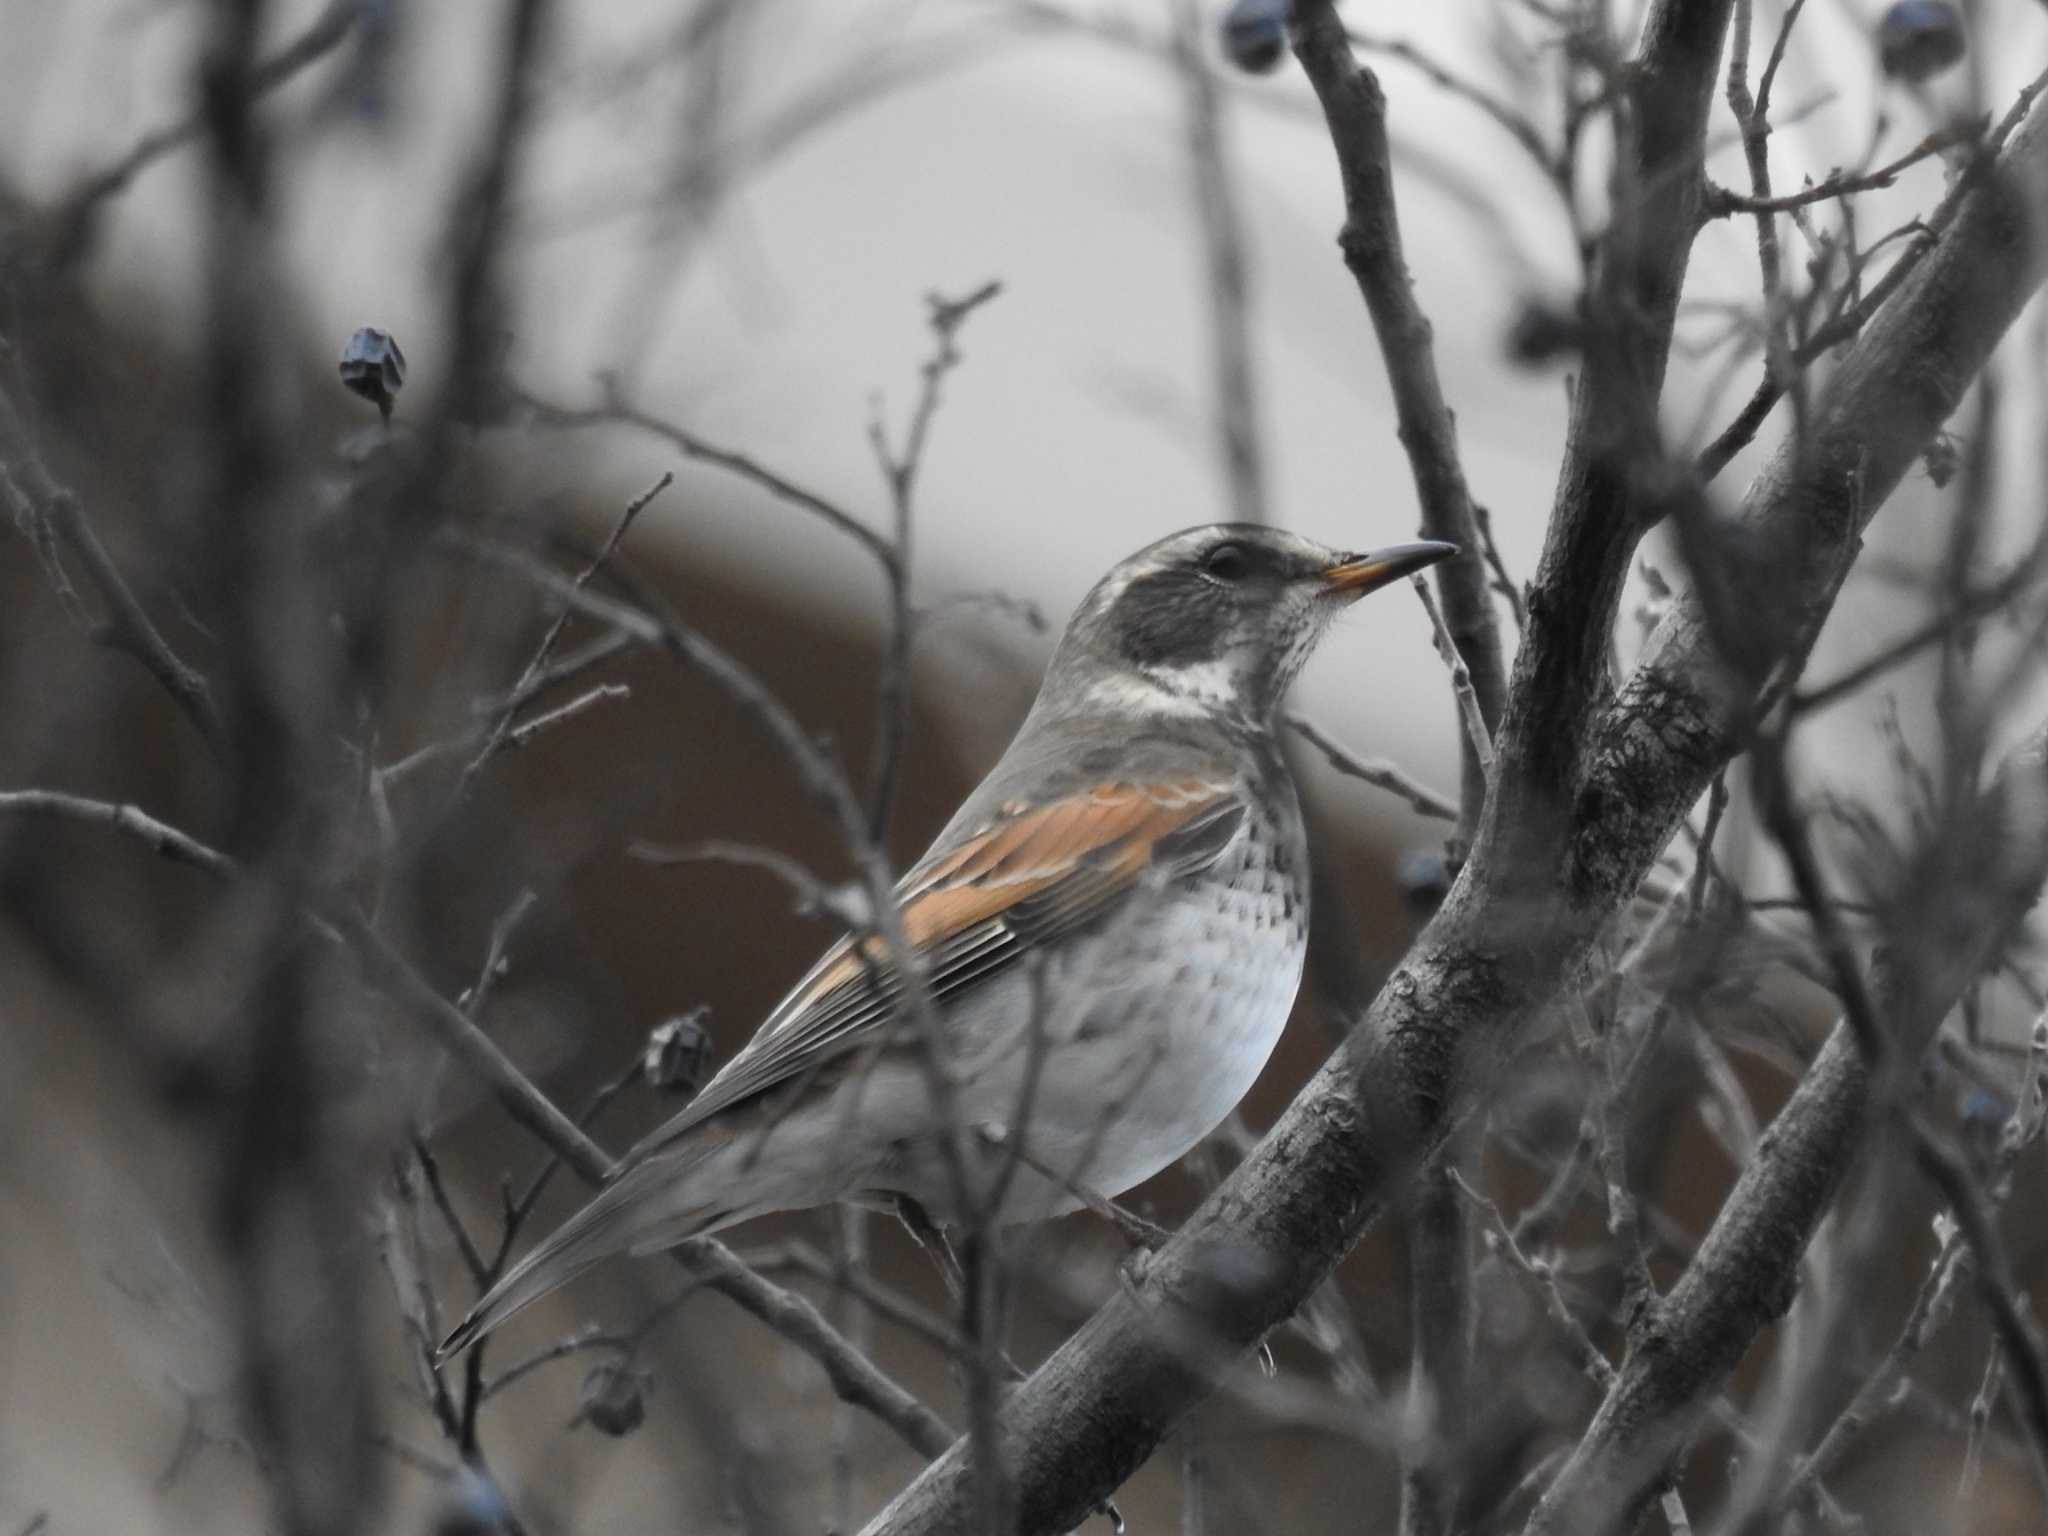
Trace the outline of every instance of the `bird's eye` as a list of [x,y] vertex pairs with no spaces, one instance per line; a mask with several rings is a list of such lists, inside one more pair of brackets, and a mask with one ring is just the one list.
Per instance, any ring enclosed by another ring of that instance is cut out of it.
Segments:
[[1249,554],[1243,545],[1232,542],[1224,542],[1210,549],[1203,557],[1201,567],[1204,574],[1226,581],[1239,580],[1248,574],[1250,566]]

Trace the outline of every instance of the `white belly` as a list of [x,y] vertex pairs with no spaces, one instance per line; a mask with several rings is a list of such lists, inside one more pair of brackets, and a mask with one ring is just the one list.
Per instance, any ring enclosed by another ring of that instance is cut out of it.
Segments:
[[[1305,895],[1288,869],[1275,869],[1241,841],[1190,888],[1134,896],[1136,905],[1049,962],[1039,988],[1021,966],[963,1000],[952,1028],[963,1115],[973,1127],[1001,1127],[1005,1138],[1021,1129],[1027,1158],[1011,1176],[999,1220],[1034,1220],[1076,1209],[1084,1203],[1074,1188],[1115,1197],[1192,1151],[1238,1104],[1269,1061],[1299,989],[1306,947]],[[954,1219],[951,1171],[938,1159],[934,1142],[899,1141],[889,1157],[889,1183]],[[903,1083],[895,1102],[928,1099],[921,1084]],[[1033,1084],[1028,1058],[1034,1038],[1044,1056]],[[1034,1019],[1033,993],[1044,999]]]

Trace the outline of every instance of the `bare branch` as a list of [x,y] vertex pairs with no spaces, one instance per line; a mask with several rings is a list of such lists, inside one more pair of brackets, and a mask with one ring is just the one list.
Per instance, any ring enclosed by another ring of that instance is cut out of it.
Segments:
[[1808,1497],[1818,1481],[1828,1477],[1855,1437],[1898,1401],[1898,1389],[1906,1373],[1935,1331],[1945,1322],[1952,1309],[1953,1291],[1964,1247],[1951,1232],[1947,1234],[1913,1302],[1896,1340],[1812,1453],[1802,1461],[1780,1495],[1776,1508],[1779,1513],[1795,1508]]
[[1609,1388],[1617,1377],[1614,1366],[1572,1311],[1558,1288],[1553,1267],[1530,1257],[1521,1247],[1495,1201],[1470,1185],[1462,1176],[1453,1171],[1448,1175],[1461,1193],[1487,1216],[1488,1226],[1484,1239],[1490,1249],[1506,1256],[1512,1268],[1529,1281],[1570,1346],[1580,1369],[1599,1387]]
[[1505,130],[1527,154],[1547,180],[1557,184],[1566,173],[1559,154],[1546,141],[1534,122],[1495,94],[1465,78],[1407,39],[1382,36],[1352,29],[1347,33],[1351,46],[1370,53],[1380,53],[1407,64],[1449,94],[1471,104]]
[[[555,616],[511,691],[513,702],[506,704],[488,730],[482,747],[463,770],[460,790],[467,794],[480,770],[513,736],[513,718],[518,705],[545,673],[570,616],[566,608]],[[639,514],[663,491],[673,483],[673,473],[664,471],[657,481],[627,503],[602,546],[574,580],[578,588],[585,587],[617,551]],[[544,716],[519,728],[529,736],[545,726],[539,723],[551,717]],[[565,718],[566,705],[554,717]],[[515,746],[524,745],[522,740],[510,742]],[[585,699],[596,702],[590,694]]]
[[[322,915],[353,949],[372,982],[409,1007],[439,1043],[489,1089],[511,1118],[552,1149],[589,1185],[602,1184],[613,1162],[547,1098],[461,1010],[438,994],[358,912],[338,904]],[[686,1273],[733,1299],[820,1363],[838,1394],[881,1419],[927,1456],[938,1455],[952,1440],[951,1432],[916,1398],[851,1349],[808,1301],[760,1279],[713,1239],[697,1239],[673,1251]],[[0,792],[0,810],[56,815],[107,825],[138,838],[161,854],[225,880],[236,872],[231,860],[178,831],[131,808],[46,791]]]
[[1990,126],[1986,122],[1950,124],[1929,134],[1904,154],[1874,170],[1857,174],[1837,171],[1820,183],[1808,185],[1797,193],[1751,196],[1716,187],[1709,189],[1703,214],[1710,219],[1744,213],[1761,214],[1789,212],[1818,203],[1892,186],[1901,172],[1920,162],[1977,139]]
[[710,443],[689,430],[646,413],[621,394],[616,378],[601,376],[602,404],[580,408],[555,404],[522,389],[514,389],[514,398],[543,425],[565,429],[609,425],[628,425],[668,443],[687,458],[720,468],[811,514],[862,546],[888,576],[895,570],[896,556],[892,543],[828,499],[785,478],[745,454]]
[[[64,200],[64,211],[53,249],[53,267],[68,266],[84,253],[103,205],[116,196],[153,163],[203,137],[209,124],[205,107],[198,107],[179,119],[143,134],[125,155],[88,178]],[[251,100],[271,93],[344,42],[366,8],[363,0],[332,0],[302,32],[270,58],[251,69],[247,82]]]
[[[1632,1352],[1587,1433],[1531,1518],[1530,1536],[1607,1530],[1626,1518],[1657,1480],[1760,1329],[1786,1310],[1804,1246],[1867,1130],[1874,1068],[1847,1022],[1838,1026],[1750,1161],[1682,1278],[1648,1324],[1645,1345]],[[2041,733],[2008,761],[1974,813],[1935,854],[1942,867],[1970,870],[1968,900],[1930,869],[1914,882],[1928,949],[1927,974],[1899,980],[1906,993],[1891,999],[1898,1057],[1914,1059],[1964,986],[1973,981],[2012,924],[2034,901],[2048,872],[2048,733]]]
[[[107,606],[108,619],[94,638],[135,658],[153,675],[216,753],[221,747],[221,723],[207,679],[175,653],[133,593],[98,538],[75,495],[55,481],[36,452],[14,403],[0,392],[0,472],[0,493],[5,493],[16,521],[25,527],[40,522],[77,558]],[[68,592],[59,570],[54,572],[60,596]]]
[[829,885],[797,860],[769,848],[723,840],[711,839],[674,847],[638,842],[628,849],[632,857],[651,864],[719,863],[763,870],[775,876],[796,896],[799,915],[825,915],[856,935],[873,932],[872,914],[854,890]]
[[0,792],[0,813],[40,814],[107,826],[137,839],[161,857],[198,869],[217,879],[229,879],[238,871],[233,859],[131,805],[101,801],[57,791],[28,789]]
[[568,1335],[503,1369],[483,1382],[480,1394],[485,1401],[495,1397],[527,1376],[547,1365],[579,1353],[606,1351],[624,1355],[630,1351],[635,1341],[633,1336],[592,1326]]
[[1228,99],[1211,69],[1201,38],[1209,10],[1197,0],[1174,0],[1172,58],[1182,84],[1195,211],[1200,226],[1206,265],[1213,389],[1209,404],[1234,520],[1256,523],[1267,521],[1260,435],[1260,405],[1254,362],[1249,264],[1237,179],[1228,141]]
[[[1607,633],[1641,489],[1626,465],[1594,450],[1614,439],[1582,382],[1574,446],[1500,741],[1499,786],[1459,890],[1412,947],[1346,1042],[1254,1152],[1146,1266],[1139,1284],[1106,1305],[1012,1396],[1003,1413],[1005,1435],[1031,1451],[1018,1480],[1021,1525],[1028,1531],[1066,1529],[1141,1460],[1231,1361],[1295,1309],[1381,1209],[1387,1191],[1457,1123],[1470,1084],[1555,996],[1741,739],[1755,698],[1719,661],[1696,604],[1679,598],[1619,695],[1602,700]],[[2048,183],[2048,131],[2030,121],[1955,220],[1948,237],[1900,288],[1815,400],[1809,441],[1780,454],[1752,488],[1743,519],[1778,538],[1803,634],[1827,610],[1862,531],[2040,282],[2044,252],[2032,237],[2030,190]],[[1632,87],[1654,119],[1639,151],[1679,181],[1698,156],[1727,10],[1688,4],[1654,7]],[[1632,362],[1614,382],[1636,392],[1660,375],[1665,339],[1653,321],[1672,312],[1685,247],[1671,220],[1644,218]],[[871,1525],[875,1535],[957,1529],[966,1491],[962,1458],[949,1452]],[[1606,1480],[1580,1480],[1630,1507],[1663,1465],[1600,1456]],[[1208,1348],[1192,1357],[1165,1321],[1189,1311],[1203,1321]],[[1217,1296],[1215,1253],[1254,1256],[1224,1299]],[[1833,1046],[1808,1079],[1826,1081],[1842,1064]]]
[[[490,1090],[514,1121],[532,1132],[589,1185],[599,1186],[612,1171],[613,1161],[528,1080],[492,1040],[438,993],[357,912],[343,911],[331,915],[377,986],[406,1005],[440,1044]],[[715,1239],[699,1238],[670,1251],[686,1274],[735,1301],[821,1364],[836,1393],[875,1415],[926,1456],[936,1455],[952,1442],[952,1432],[914,1396],[853,1351],[810,1302],[755,1275]]]
[[[1960,210],[1978,199],[1984,178],[2000,163],[2002,148],[2030,114],[2034,100],[2048,85],[2048,70],[2022,87],[2010,109],[1979,145],[1942,200],[1928,217],[1911,225],[1912,241],[1879,281],[1817,328],[1792,355],[1792,366],[1801,369],[1856,336],[1910,280],[1923,262],[1937,249]],[[1793,381],[1769,369],[1750,398],[1727,428],[1700,454],[1695,466],[1695,477],[1702,483],[1712,480],[1754,436]]]
[[489,1283],[491,1271],[454,1207],[441,1175],[438,1161],[424,1138],[416,1133],[411,1139],[412,1152],[442,1221],[454,1240],[474,1283],[481,1288]]
[[893,514],[892,558],[884,565],[889,584],[891,623],[877,691],[877,722],[869,784],[868,835],[879,844],[886,830],[908,736],[910,669],[916,622],[909,589],[914,527],[915,489],[946,379],[961,361],[956,336],[974,312],[1000,295],[1002,283],[992,279],[958,300],[926,295],[935,348],[921,369],[921,388],[900,448],[892,448],[880,416],[870,423],[870,441],[891,495]]
[[1971,1249],[1976,1287],[1992,1320],[2017,1390],[2018,1418],[2027,1435],[2044,1493],[2048,1491],[2048,1364],[2041,1332],[2019,1293],[1994,1220],[1977,1181],[1952,1147],[1916,1119],[1912,1124],[1915,1160],[1926,1177],[1940,1190]]
[[1288,715],[1285,723],[1319,752],[1337,772],[1387,791],[1404,801],[1417,815],[1452,822],[1458,817],[1456,807],[1447,797],[1413,779],[1389,760],[1362,758],[1331,739],[1313,722],[1300,715]]
[[1490,785],[1494,768],[1494,749],[1490,731],[1470,672],[1424,578],[1416,575],[1411,582],[1431,622],[1436,647],[1449,672],[1464,731],[1467,750],[1476,758],[1480,770],[1481,802],[1483,806],[1484,786]]
[[[1416,298],[1405,258],[1392,180],[1384,97],[1375,74],[1358,63],[1330,0],[1304,0],[1294,7],[1294,48],[1318,96],[1336,154],[1347,214],[1338,242],[1370,314],[1395,399],[1399,437],[1407,453],[1421,508],[1423,534],[1458,545],[1459,553],[1436,567],[1451,646],[1469,671],[1477,711],[1489,736],[1505,703],[1505,672],[1479,527],[1457,448],[1453,418],[1442,391],[1434,359],[1432,329]],[[1469,847],[1486,797],[1489,773],[1478,738],[1468,736],[1464,748],[1458,841]]]
[[1425,1170],[1401,1212],[1409,1253],[1411,1350],[1408,1422],[1402,1450],[1400,1536],[1444,1536],[1460,1528],[1465,1491],[1463,1465],[1474,1407],[1471,1401],[1474,1325],[1473,1270],[1465,1184],[1456,1167],[1471,1138],[1460,1137],[1449,1143],[1439,1163]]
[[618,630],[698,671],[722,690],[770,735],[802,786],[834,824],[858,872],[876,935],[904,989],[904,1011],[923,1047],[918,1056],[938,1123],[951,1129],[945,1141],[949,1177],[955,1180],[962,1210],[972,1208],[964,1184],[968,1162],[965,1124],[954,1110],[958,1091],[918,951],[909,943],[886,856],[869,835],[866,814],[830,753],[811,737],[781,699],[731,654],[673,616],[658,616],[579,587],[518,548],[491,541],[448,538],[443,546],[517,573],[569,607],[605,621]]

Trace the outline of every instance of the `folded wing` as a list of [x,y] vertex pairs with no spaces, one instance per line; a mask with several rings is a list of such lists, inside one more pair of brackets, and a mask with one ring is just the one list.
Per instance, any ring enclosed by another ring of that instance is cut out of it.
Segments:
[[[1033,947],[1102,919],[1148,875],[1163,882],[1187,877],[1212,863],[1242,827],[1247,809],[1231,784],[1192,780],[1152,784],[1104,784],[1046,804],[1008,804],[999,818],[962,841],[935,849],[899,883],[897,892],[906,939],[922,961],[931,998],[940,1004],[1016,965]],[[829,950],[691,1105],[632,1150],[625,1165],[662,1150],[714,1116],[814,1071],[823,1061],[864,1044],[892,1019],[902,1000],[902,981],[885,942],[872,935],[857,944],[848,937]]]

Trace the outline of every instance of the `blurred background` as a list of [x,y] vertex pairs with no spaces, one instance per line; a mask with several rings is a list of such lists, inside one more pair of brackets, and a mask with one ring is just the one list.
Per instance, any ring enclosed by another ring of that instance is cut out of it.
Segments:
[[[1321,116],[1292,62],[1252,69],[1215,3],[618,3],[555,9],[533,63],[530,129],[500,225],[486,398],[459,428],[443,492],[462,517],[510,519],[581,556],[666,472],[619,557],[861,766],[871,748],[891,603],[883,571],[839,529],[629,423],[566,427],[531,401],[573,412],[621,403],[765,465],[887,535],[894,512],[871,432],[902,442],[934,347],[927,301],[1002,285],[963,325],[919,467],[910,560],[912,727],[890,852],[913,858],[1016,727],[1063,616],[1110,563],[1183,525],[1253,515],[1352,548],[1412,537],[1417,510],[1370,324],[1333,240],[1343,212]],[[205,149],[151,140],[192,115],[209,13],[173,0],[7,0],[0,27],[0,242],[9,389],[53,478],[69,487],[175,647],[210,655],[207,548],[190,530],[208,483],[206,363],[228,325],[269,359],[264,400],[303,459],[305,496],[331,513],[386,471],[457,370],[456,208],[490,135],[504,52],[502,8],[390,0],[269,6],[257,55],[291,62],[256,110],[269,150],[265,303],[221,302]],[[0,823],[0,1531],[261,1528],[275,1507],[242,1417],[235,1268],[222,1234],[235,1177],[211,1097],[236,920],[204,879],[93,828]],[[758,871],[639,863],[632,843],[739,838],[843,873],[843,854],[767,741],[727,698],[680,669],[629,655],[592,674],[630,689],[495,759],[451,810],[452,757],[391,778],[387,814],[411,836],[391,906],[423,968],[451,997],[471,983],[508,911],[520,916],[489,1003],[491,1031],[566,1106],[620,1075],[663,1019],[701,1016],[722,1058],[833,935]],[[1583,230],[1597,225],[1602,145],[1586,146],[1585,204],[1571,211],[1499,121],[1384,44],[1399,42],[1548,124],[1558,68],[1535,6],[1350,7],[1387,90],[1407,247],[1472,481],[1513,584],[1534,573],[1561,444]],[[829,1529],[865,1519],[919,1464],[878,1425],[838,1411],[816,1367],[717,1296],[695,1297],[647,1334],[645,1422],[614,1438],[592,1423],[582,1357],[542,1366],[484,1406],[482,1442],[527,1530]],[[455,1205],[485,1234],[537,1151],[393,1013],[355,1009],[315,1038],[347,1059],[309,1114],[335,1178],[375,1430],[335,1528],[418,1529],[461,1501],[408,1361],[377,1192],[423,1102]],[[155,683],[69,611],[25,532],[0,570],[0,782],[123,800],[198,832],[222,814],[210,755]],[[1212,1530],[1391,1527],[1399,1462],[1315,1346],[1292,1338],[1199,1420]],[[1778,87],[1780,184],[1896,154],[1978,102],[1999,111],[2043,59],[2048,23],[2035,8],[1983,6],[1963,68],[1917,84],[1879,70],[1879,5],[1818,0],[1794,37]],[[1303,751],[1297,761],[1319,833],[1325,963],[1244,1118],[1262,1128],[1329,1048],[1323,995],[1376,980],[1442,892],[1445,828]],[[533,596],[460,562],[425,560],[392,585],[375,752],[385,765],[472,728],[475,704],[512,686],[548,616]],[[1308,671],[1294,706],[1334,738],[1454,795],[1457,717],[1418,605],[1395,590],[1355,610]],[[1945,1524],[1986,1331],[1957,1319],[1907,1411],[1874,1435],[1834,1491],[1883,1531]],[[1664,412],[1674,443],[1702,446],[1756,378],[1753,232],[1723,220],[1697,243]],[[1839,672],[1925,616],[1909,574],[1941,547],[1936,475],[1902,488],[1816,656],[1815,676]],[[1906,667],[1814,728],[1829,792],[1889,807],[1902,770],[1884,743],[1929,719],[1925,668]],[[1077,1217],[1034,1237],[1013,1352],[1034,1364],[1113,1287],[1118,1241]],[[2019,548],[2039,521],[2040,319],[2027,318],[2003,358],[1992,549]],[[1733,1176],[1698,1092],[1679,1087],[1650,1169],[1675,1264]],[[1398,1405],[1408,1342],[1399,1224],[1385,1223],[1341,1277],[1374,1391]],[[1763,1040],[1739,1065],[1766,1114],[1830,1014],[1820,992],[1781,966],[1731,1029]],[[1583,1415],[1588,1385],[1543,1348],[1540,1305],[1496,1267],[1480,1290],[1482,1358],[1520,1361],[1526,1396]],[[626,1328],[677,1284],[668,1265],[613,1265],[521,1321],[501,1364],[595,1319]],[[391,432],[335,378],[343,342],[366,325],[396,337],[409,364]],[[1969,1529],[2039,1528],[2023,1456],[2008,1437],[1986,1457]],[[883,1364],[959,1423],[958,1385],[928,1342],[873,1319],[858,1326]],[[1933,1247],[1924,1220],[1894,1235],[1901,1260],[1858,1347],[1882,1349]],[[1180,1519],[1184,1466],[1162,1453],[1118,1502],[1141,1533]],[[906,1237],[872,1223],[874,1275],[936,1312],[945,1294]],[[1874,232],[1933,206],[1945,181],[1933,156],[1860,206]],[[825,1212],[734,1235],[742,1252],[834,1251],[841,1222]],[[1540,1144],[1574,1136],[1578,1111],[1539,1069],[1517,1127]],[[1231,1160],[1228,1151],[1138,1192],[1134,1204],[1171,1222]],[[640,1083],[598,1125],[616,1149],[673,1107]],[[423,1239],[453,1312],[468,1300],[444,1230]],[[1541,1171],[1491,1151],[1502,1198],[1532,1199]],[[2024,1039],[2024,997],[1987,1001],[1990,1034]],[[1713,174],[1742,183],[1733,133],[1717,114]],[[1728,1455],[1697,1456],[1687,1487],[1722,1487]],[[852,1314],[817,1275],[783,1274],[843,1320]],[[1718,488],[1732,498],[1773,441],[1769,429]],[[1724,860],[1771,872],[1734,824]],[[544,1228],[577,1197],[561,1179],[534,1218]],[[1668,568],[1624,606],[1655,617]]]

